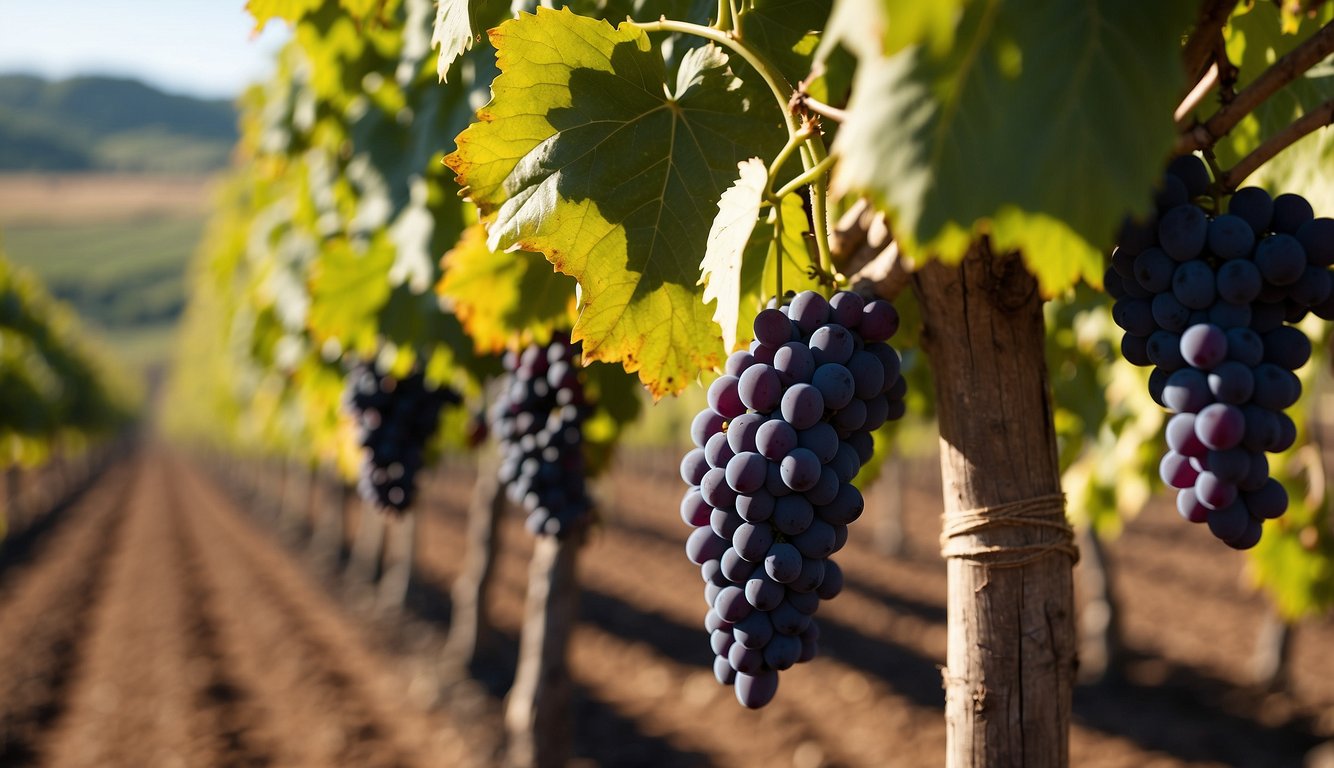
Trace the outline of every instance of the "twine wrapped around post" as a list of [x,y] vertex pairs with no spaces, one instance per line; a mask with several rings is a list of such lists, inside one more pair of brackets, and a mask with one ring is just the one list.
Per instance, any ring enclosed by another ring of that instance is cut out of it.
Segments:
[[[1074,541],[1074,534],[1064,515],[1065,501],[1064,494],[1057,493],[1003,504],[972,509],[953,515],[943,515],[941,539],[941,557],[961,559],[976,565],[997,568],[1018,567],[1035,561],[1051,553],[1064,553],[1074,562],[1078,561],[1079,553]],[[990,544],[979,534],[1014,527],[1042,528],[1057,534],[1051,540],[1035,544],[1017,545]]]

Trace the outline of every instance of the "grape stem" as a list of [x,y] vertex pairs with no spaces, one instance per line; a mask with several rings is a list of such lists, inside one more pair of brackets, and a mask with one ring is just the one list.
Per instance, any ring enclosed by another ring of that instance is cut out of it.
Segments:
[[778,190],[772,193],[772,201],[776,206],[786,196],[795,192],[805,185],[818,183],[835,163],[836,157],[831,155],[826,157],[815,165],[790,181]]
[[772,215],[775,226],[775,233],[774,237],[776,286],[775,302],[777,306],[782,306],[783,298],[783,276],[784,268],[782,207],[781,204],[773,206]]
[[[644,32],[667,32],[693,35],[711,41],[739,55],[760,75],[776,99],[790,139],[802,129],[789,105],[795,90],[776,67],[756,51],[743,43],[736,34],[692,23],[673,20],[663,17],[654,22],[628,22]],[[811,199],[814,236],[823,271],[827,273],[833,268],[829,240],[830,223],[827,210],[827,181],[822,173],[811,186]],[[826,159],[827,154],[822,138],[816,133],[801,145],[801,156],[804,169],[809,171]]]
[[1194,88],[1181,102],[1174,113],[1174,120],[1178,131],[1185,131],[1191,127],[1190,120],[1194,111],[1218,82],[1219,72],[1218,63],[1214,62]]
[[733,27],[733,10],[731,6],[731,0],[718,0],[717,16],[713,28],[723,32],[730,31]]
[[1334,22],[1330,22],[1278,60],[1204,122],[1179,135],[1175,147],[1175,154],[1184,154],[1212,146],[1267,99],[1283,87],[1297,78],[1334,51]]
[[775,205],[779,204],[784,194],[776,194],[772,191],[777,183],[777,176],[783,166],[794,152],[798,150],[815,132],[813,128],[804,124],[795,134],[790,135],[786,144],[775,157],[768,170],[768,178],[765,190],[765,198]]
[[1189,78],[1188,84],[1196,84],[1207,74],[1205,70],[1215,49],[1215,43],[1238,0],[1209,0],[1202,4],[1196,24],[1183,48],[1183,60],[1184,68]]
[[1267,139],[1230,169],[1219,177],[1223,187],[1232,190],[1263,164],[1297,141],[1320,128],[1334,124],[1334,99],[1330,99],[1293,122]]
[[840,123],[846,122],[848,115],[847,110],[824,103],[807,94],[801,92],[798,96],[798,102],[801,107],[809,111]]

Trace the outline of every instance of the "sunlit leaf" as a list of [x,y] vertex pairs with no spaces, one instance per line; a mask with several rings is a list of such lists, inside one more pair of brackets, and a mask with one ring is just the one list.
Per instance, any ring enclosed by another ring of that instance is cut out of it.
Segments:
[[687,53],[673,79],[645,34],[627,23],[618,28],[566,12],[538,9],[538,14],[507,22],[491,33],[502,75],[493,83],[493,101],[479,112],[479,121],[458,137],[458,151],[446,159],[484,214],[494,215],[489,242],[494,251],[515,247],[542,253],[562,272],[578,279],[582,290],[579,318],[572,332],[589,360],[619,361],[656,395],[678,391],[721,360],[721,332],[702,303],[697,268],[721,194],[733,180],[739,161],[776,154],[784,134],[771,98],[756,98],[731,74],[725,54],[710,45]]
[[764,162],[756,157],[739,164],[740,175],[734,184],[719,199],[719,210],[708,236],[703,260],[700,264],[701,280],[706,285],[702,300],[715,303],[713,319],[721,327],[725,349],[729,352],[736,347],[736,328],[739,315],[742,259],[759,215],[767,184],[768,170]]
[[[870,43],[889,35],[850,38],[861,54],[848,120],[842,125],[834,149],[843,156],[834,176],[836,189],[871,193],[892,215],[895,233],[906,243],[957,258],[965,241],[958,232],[1006,231],[1009,244],[1020,247],[1048,293],[1068,287],[1077,276],[1096,281],[1101,269],[1090,259],[1053,250],[1071,238],[1051,236],[1055,222],[1086,243],[1081,254],[1104,250],[1125,213],[1144,210],[1175,136],[1171,117],[1180,88],[1179,37],[1189,14],[1184,6],[1139,0],[1079,4],[1018,5],[981,1],[968,4],[959,19],[951,46],[938,50],[920,42],[887,56],[871,53]],[[918,33],[924,37],[939,24],[921,24]]]
[[438,293],[449,301],[479,353],[496,352],[532,342],[541,343],[549,339],[553,330],[570,327],[574,319],[574,283],[568,277],[555,272],[542,255],[519,250],[495,253],[487,246],[485,230],[480,223],[468,229],[458,244],[444,256],[443,277],[437,288]]

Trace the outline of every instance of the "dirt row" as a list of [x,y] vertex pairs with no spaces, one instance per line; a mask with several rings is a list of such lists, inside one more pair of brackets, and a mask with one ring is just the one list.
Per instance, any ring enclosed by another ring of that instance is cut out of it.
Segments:
[[403,682],[393,666],[367,649],[357,629],[300,566],[269,537],[260,532],[194,470],[159,450],[151,449],[135,460],[120,464],[74,504],[28,564],[4,575],[0,600],[0,765],[65,766],[427,766],[451,764],[460,744],[446,722],[403,696]]
[[[415,576],[403,615],[373,610],[366,589],[311,559],[308,537],[284,537],[270,524],[270,501],[219,484],[212,473],[154,444],[114,466],[66,508],[22,560],[0,564],[0,766],[487,766],[498,755],[502,699],[513,678],[531,542],[516,514],[504,520],[492,611],[496,631],[466,680],[445,678],[440,661],[449,613],[449,588],[461,565],[472,470],[457,464],[430,476],[423,491]],[[821,656],[784,674],[776,702],[759,713],[744,711],[712,677],[704,617],[703,581],[683,553],[684,528],[676,511],[680,484],[667,458],[620,470],[599,488],[605,519],[580,555],[581,619],[571,643],[577,766],[938,766],[945,739],[939,667],[945,651],[945,569],[934,550],[941,502],[929,463],[904,471],[908,554],[890,559],[872,552],[862,531],[838,557],[849,582],[843,596],[820,607]],[[1155,503],[1110,547],[1132,658],[1125,681],[1077,690],[1071,764],[1096,768],[1155,766],[1303,767],[1304,755],[1334,733],[1334,623],[1304,624],[1295,638],[1291,693],[1269,694],[1246,688],[1246,664],[1266,608],[1246,585],[1241,560]],[[882,490],[868,498],[873,510],[887,503]]]

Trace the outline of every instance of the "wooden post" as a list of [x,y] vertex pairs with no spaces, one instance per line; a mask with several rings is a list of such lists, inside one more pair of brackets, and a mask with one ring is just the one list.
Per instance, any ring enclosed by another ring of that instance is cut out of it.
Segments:
[[320,494],[320,505],[315,517],[315,528],[310,543],[312,557],[319,568],[331,572],[335,570],[342,556],[342,550],[344,542],[345,506],[353,502],[348,498],[353,494],[352,489],[340,480],[334,477],[326,481],[324,492]]
[[11,529],[14,525],[14,497],[13,492],[14,488],[15,466],[8,466],[0,476],[0,541],[11,534]]
[[499,522],[505,508],[504,485],[497,479],[498,457],[495,447],[487,447],[483,456],[479,459],[468,513],[464,559],[461,571],[451,587],[451,622],[442,660],[447,676],[465,673],[487,646],[487,638],[492,629],[488,614],[488,598],[499,542]]
[[363,500],[360,506],[359,520],[348,569],[349,576],[357,583],[366,584],[375,582],[379,576],[379,571],[383,550],[386,527],[385,515],[372,508],[368,503]]
[[418,516],[416,512],[409,511],[398,515],[386,515],[389,519],[385,520],[387,531],[384,560],[384,567],[377,593],[377,610],[395,612],[403,608],[413,571],[416,551]]
[[904,523],[903,463],[904,459],[898,451],[891,447],[889,455],[885,459],[877,482],[880,499],[873,518],[872,545],[877,552],[888,557],[897,557],[904,554],[906,546]]
[[1082,682],[1093,683],[1118,678],[1122,672],[1123,654],[1119,616],[1119,606],[1112,578],[1112,567],[1102,540],[1089,525],[1080,531],[1079,538],[1082,561],[1078,570],[1083,597],[1079,616],[1080,650],[1079,678]]
[[923,343],[934,369],[938,403],[944,507],[943,553],[948,559],[947,667],[942,671],[946,692],[947,766],[1049,768],[1068,765],[1068,740],[1076,659],[1072,575],[1072,535],[1064,516],[1044,354],[1043,314],[1036,284],[1017,258],[993,256],[986,242],[980,241],[957,268],[932,262],[913,275],[924,317]]
[[1294,626],[1278,614],[1276,610],[1271,609],[1260,628],[1252,661],[1252,672],[1255,683],[1267,691],[1278,692],[1287,690],[1289,683],[1290,661]]
[[584,536],[576,533],[564,539],[541,535],[536,540],[530,565],[528,589],[516,677],[506,701],[505,723],[507,739],[505,765],[509,768],[562,768],[567,762],[571,749],[571,722],[570,707],[572,687],[567,658],[568,641],[577,617],[578,590],[576,569],[578,552]]

